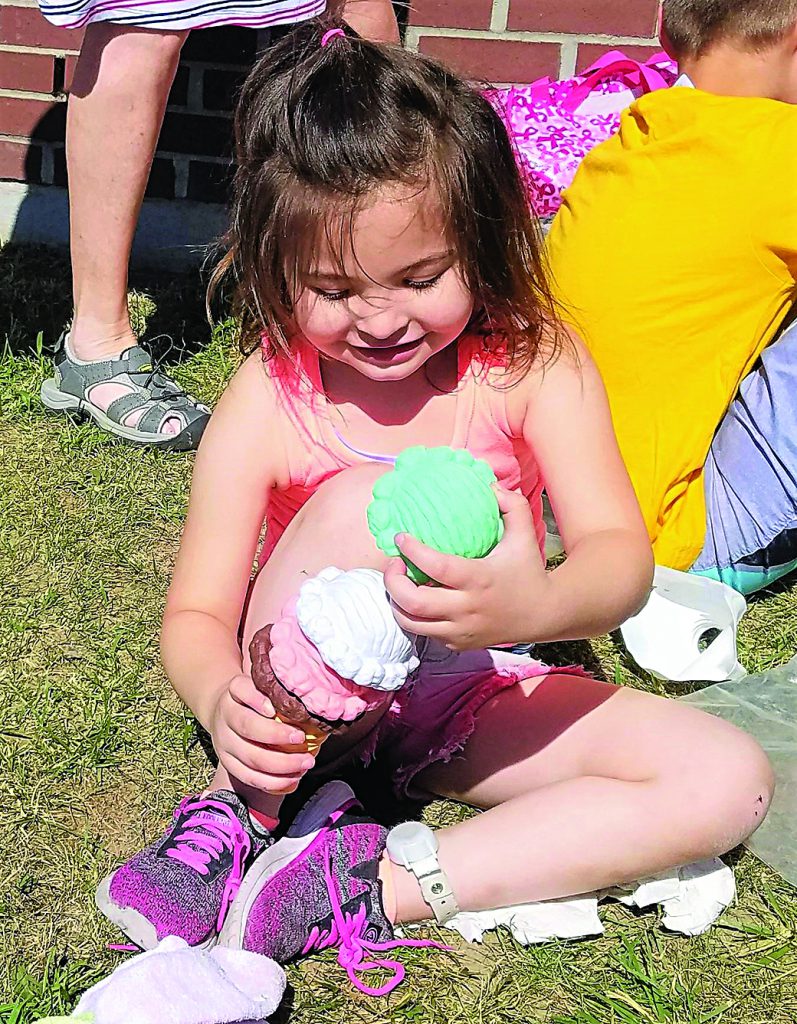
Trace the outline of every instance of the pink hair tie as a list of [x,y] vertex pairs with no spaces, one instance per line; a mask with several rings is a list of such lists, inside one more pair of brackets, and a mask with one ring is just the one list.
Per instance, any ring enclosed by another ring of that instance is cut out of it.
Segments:
[[339,28],[334,28],[325,32],[321,40],[321,47],[325,48],[332,39],[337,36],[345,37],[345,31]]

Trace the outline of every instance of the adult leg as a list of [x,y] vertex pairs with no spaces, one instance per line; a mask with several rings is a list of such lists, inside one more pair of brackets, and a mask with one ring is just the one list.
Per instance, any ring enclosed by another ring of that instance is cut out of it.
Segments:
[[69,413],[89,414],[106,431],[135,443],[179,450],[196,448],[211,411],[181,390],[163,371],[154,371],[149,354],[136,345],[127,310],[127,277],[131,247],[167,99],[186,32],[165,32],[100,23],[88,27],[70,92],[67,120],[67,158],[69,182],[74,309],[73,325],[55,359],[54,376],[42,382],[41,399],[48,408]]
[[[476,727],[460,758],[427,769],[414,780],[419,788],[486,809],[484,813],[439,832],[440,858],[461,908],[475,911],[577,894],[624,882],[727,851],[756,829],[766,814],[774,785],[769,763],[756,741],[728,724],[670,700],[580,677],[556,674],[524,681],[498,694],[478,712]],[[429,918],[414,876],[394,866],[391,871],[396,893],[397,919],[404,922]]]
[[760,365],[744,380],[714,439],[704,471],[707,514],[706,543],[691,571],[723,582],[745,594],[756,592],[797,568],[797,408],[794,397],[797,392],[797,324],[793,324],[779,339],[763,352]]
[[75,312],[70,339],[71,351],[81,360],[111,359],[135,343],[127,308],[127,275],[132,242],[169,93],[187,32],[148,30],[101,22],[87,28],[68,100],[66,151],[69,181],[73,291]]
[[389,42],[399,42],[398,24],[391,0],[347,0],[343,7],[342,18],[361,36],[370,40]]

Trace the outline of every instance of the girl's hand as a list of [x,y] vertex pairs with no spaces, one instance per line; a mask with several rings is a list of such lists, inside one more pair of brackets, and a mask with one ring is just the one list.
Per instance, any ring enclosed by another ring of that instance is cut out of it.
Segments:
[[385,586],[393,602],[396,621],[404,630],[442,640],[450,649],[463,650],[533,639],[533,609],[550,598],[550,579],[541,557],[530,506],[522,495],[494,487],[504,519],[504,535],[492,552],[482,559],[468,559],[437,552],[407,534],[397,535],[396,542],[402,553],[441,586],[417,586],[407,577],[404,562],[398,558],[391,559],[385,574]]
[[[314,758],[301,748],[305,741],[304,733],[295,727],[276,720],[274,708],[266,696],[260,693],[249,676],[241,674],[234,677],[218,700],[213,715],[211,730],[214,747],[221,763],[231,776],[250,787],[273,794],[283,794],[295,791],[301,778],[315,763]],[[281,748],[295,746],[298,752],[287,752]]]

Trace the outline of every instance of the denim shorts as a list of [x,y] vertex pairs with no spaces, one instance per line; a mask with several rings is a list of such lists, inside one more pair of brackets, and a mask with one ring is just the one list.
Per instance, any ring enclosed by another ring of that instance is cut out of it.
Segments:
[[746,595],[760,589],[797,568],[797,323],[793,324],[763,352],[760,363],[744,380],[713,441],[705,467],[704,480],[707,511],[705,547],[690,571],[720,580]]

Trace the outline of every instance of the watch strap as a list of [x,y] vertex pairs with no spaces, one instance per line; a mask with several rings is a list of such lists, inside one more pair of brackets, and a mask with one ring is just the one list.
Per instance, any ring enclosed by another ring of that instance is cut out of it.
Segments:
[[410,864],[409,868],[417,878],[424,901],[429,905],[438,924],[444,924],[460,911],[448,878],[442,869],[435,853]]

